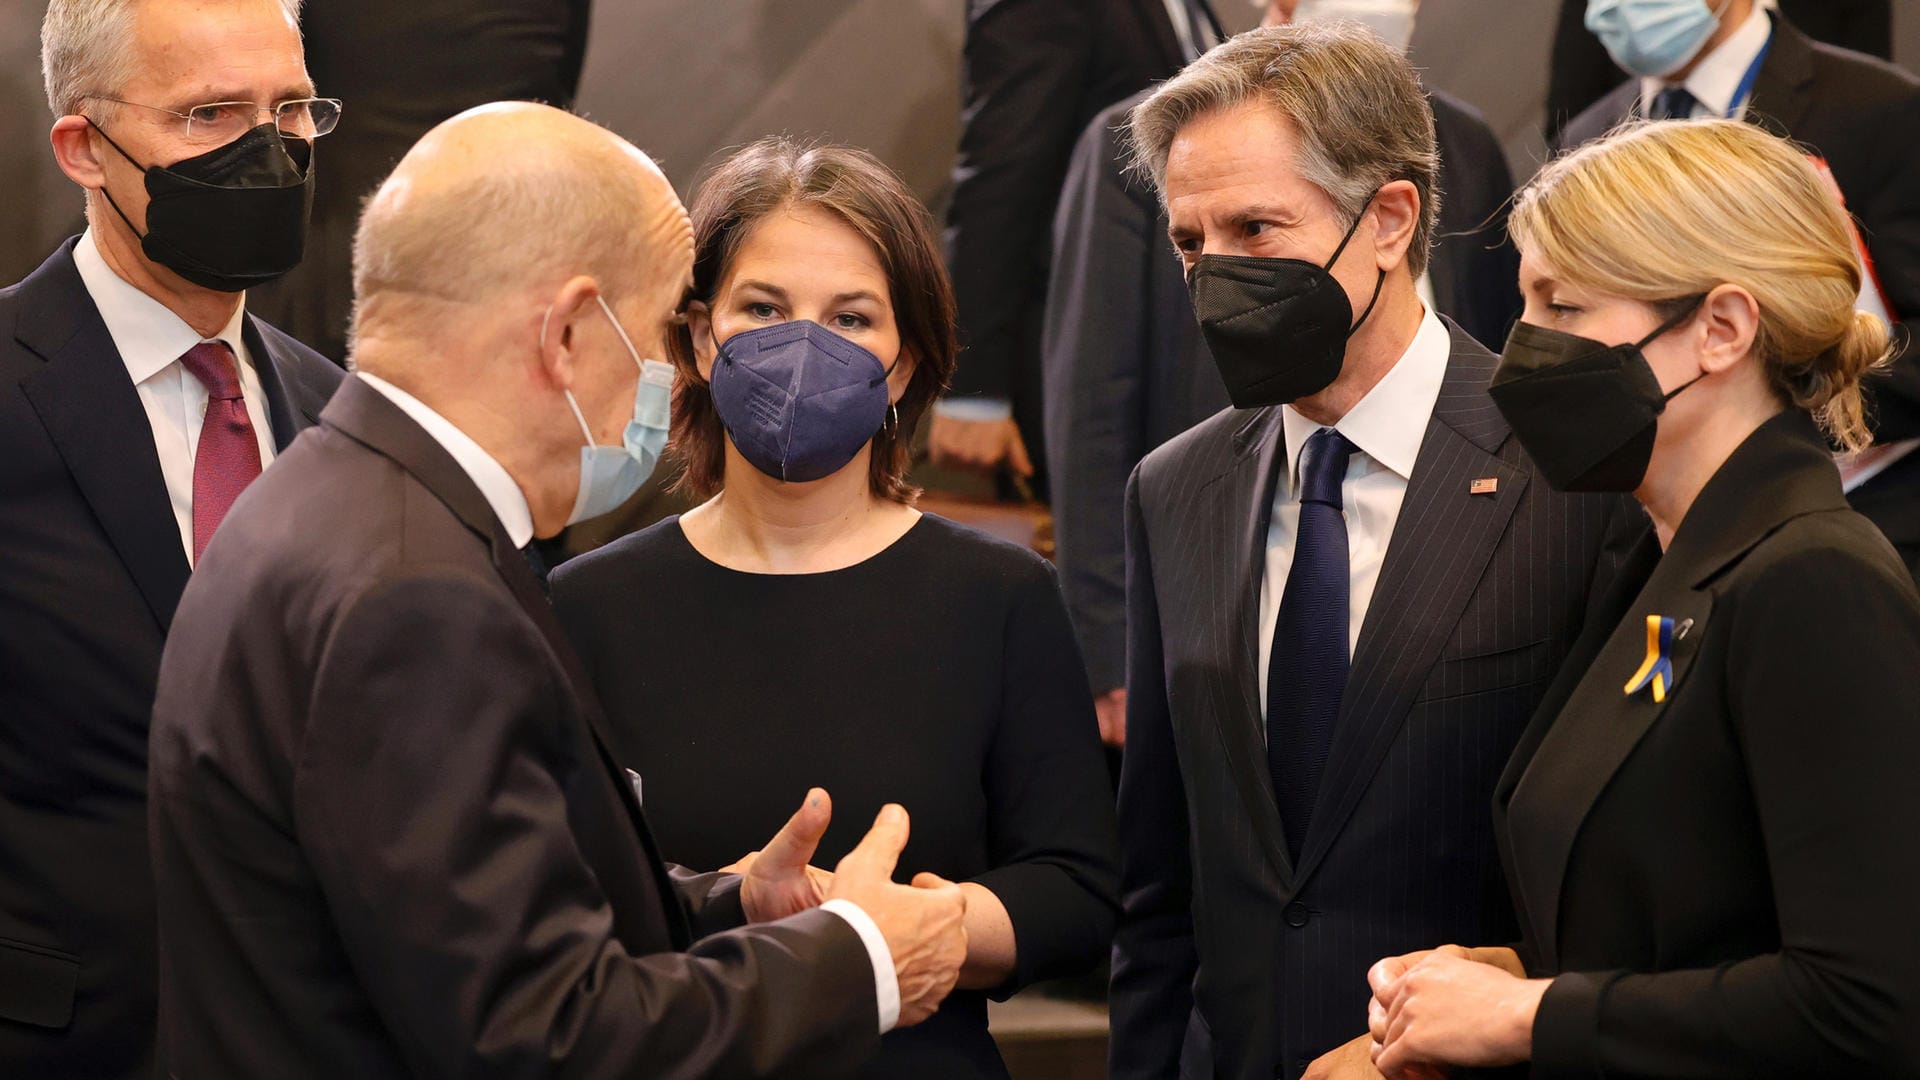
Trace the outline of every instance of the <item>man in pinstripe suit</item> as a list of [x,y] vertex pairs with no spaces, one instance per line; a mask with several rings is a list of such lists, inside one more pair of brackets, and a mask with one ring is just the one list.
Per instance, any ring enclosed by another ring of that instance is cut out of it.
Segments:
[[1609,538],[1641,528],[1618,498],[1557,495],[1534,473],[1485,391],[1497,359],[1421,303],[1415,290],[1436,215],[1434,138],[1428,105],[1406,60],[1376,37],[1350,26],[1320,24],[1255,31],[1220,46],[1159,89],[1132,115],[1133,146],[1161,191],[1209,346],[1236,403],[1144,459],[1128,487],[1128,720],[1120,798],[1125,906],[1113,967],[1111,1073],[1116,1077],[1374,1077],[1365,1046],[1368,965],[1437,940],[1497,944],[1516,935],[1490,828],[1490,795],[1509,752],[1577,631]]

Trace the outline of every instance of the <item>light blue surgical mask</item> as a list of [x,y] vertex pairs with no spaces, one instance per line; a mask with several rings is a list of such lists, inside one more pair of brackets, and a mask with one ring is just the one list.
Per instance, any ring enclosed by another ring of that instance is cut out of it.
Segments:
[[1415,0],[1300,0],[1291,20],[1297,24],[1339,19],[1355,21],[1367,26],[1397,50],[1406,52],[1413,32],[1416,13]]
[[[642,358],[603,297],[596,299],[641,373],[637,385],[633,418],[626,424],[621,447],[596,445],[590,426],[571,391],[563,391],[581,427],[587,445],[582,447],[577,497],[566,523],[570,525],[611,512],[635,494],[654,471],[668,436],[673,369],[668,363]],[[547,329],[543,319],[542,343]]]
[[1711,9],[1705,0],[1589,0],[1584,26],[1598,37],[1617,64],[1631,74],[1645,78],[1663,78],[1686,66],[1714,34],[1719,18],[1732,0],[1725,0]]

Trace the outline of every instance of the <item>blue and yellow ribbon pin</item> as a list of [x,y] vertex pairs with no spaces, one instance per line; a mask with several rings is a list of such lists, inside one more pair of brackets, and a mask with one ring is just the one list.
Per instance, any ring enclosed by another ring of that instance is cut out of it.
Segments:
[[1630,696],[1651,685],[1654,703],[1663,703],[1673,683],[1672,648],[1675,637],[1675,619],[1651,614],[1646,618],[1647,640],[1647,655],[1641,666],[1628,681],[1624,692]]

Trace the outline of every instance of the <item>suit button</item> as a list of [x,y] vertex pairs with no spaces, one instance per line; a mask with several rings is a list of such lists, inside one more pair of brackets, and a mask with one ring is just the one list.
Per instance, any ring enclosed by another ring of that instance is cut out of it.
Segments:
[[1296,900],[1286,905],[1283,909],[1282,914],[1284,922],[1291,928],[1301,928],[1307,925],[1310,920],[1310,913],[1308,908],[1303,902]]

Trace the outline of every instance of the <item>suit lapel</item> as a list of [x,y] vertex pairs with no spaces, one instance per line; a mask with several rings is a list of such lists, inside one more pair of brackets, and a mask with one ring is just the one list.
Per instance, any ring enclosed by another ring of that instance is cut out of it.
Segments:
[[613,752],[610,733],[591,681],[554,614],[545,593],[520,552],[496,523],[490,545],[494,564],[524,610],[540,630],[562,664],[574,689],[601,763],[628,813],[645,851],[668,919],[670,934],[677,947],[684,948],[692,943],[689,919],[646,822],[638,794]]
[[487,501],[455,459],[401,409],[359,378],[346,379],[322,414],[325,420],[346,434],[396,462],[445,504],[469,529],[486,542],[494,568],[560,662],[574,693],[602,766],[647,851],[676,942],[687,938],[687,919],[656,849],[636,794],[610,748],[613,744],[590,680],[519,549],[515,548]]
[[46,361],[45,367],[21,381],[22,390],[163,633],[168,627],[190,572],[144,407],[114,343],[73,263],[71,241],[22,284],[16,340]]
[[[1448,370],[1417,459],[1358,642],[1301,860],[1300,881],[1312,873],[1353,811],[1398,734],[1425,679],[1452,633],[1529,482],[1528,473],[1494,455],[1507,433],[1484,390],[1494,358],[1455,327]],[[1493,494],[1470,494],[1474,481],[1490,477],[1497,481]]]
[[1495,791],[1495,839],[1514,897],[1524,941],[1535,944],[1545,940],[1537,916],[1544,912],[1523,901],[1530,885],[1518,879],[1510,828],[1510,804],[1516,787],[1565,706],[1635,603],[1661,559],[1661,549],[1651,528],[1646,529],[1630,552],[1604,595],[1590,605],[1581,632],[1535,710],[1534,715],[1506,765]]
[[1276,407],[1256,413],[1234,436],[1236,457],[1228,472],[1216,482],[1223,488],[1212,501],[1216,509],[1215,535],[1220,548],[1232,553],[1224,564],[1225,580],[1216,580],[1213,595],[1230,598],[1218,611],[1216,635],[1235,660],[1221,672],[1217,695],[1225,707],[1214,710],[1229,765],[1261,843],[1283,879],[1291,877],[1291,867],[1272,787],[1259,694],[1259,597],[1265,569],[1266,539],[1276,482],[1286,463],[1282,415]]
[[319,417],[327,398],[310,393],[292,363],[262,331],[252,316],[243,319],[243,338],[260,381],[277,453],[284,453],[300,431],[319,422]]
[[[1620,603],[1651,557],[1644,543],[1634,554],[1606,606],[1624,613],[1584,672],[1560,677],[1574,686],[1562,699],[1550,691],[1499,787],[1516,902],[1538,947],[1537,961],[1550,967],[1557,963],[1560,896],[1577,836],[1593,806],[1629,755],[1689,684],[1689,674],[1713,612],[1712,582],[1789,519],[1809,513],[1847,509],[1824,439],[1807,414],[1790,408],[1761,427],[1722,465],[1688,511],[1669,548],[1631,601]],[[1690,626],[1669,647],[1674,676],[1665,702],[1656,702],[1647,688],[1628,693],[1628,684],[1649,653],[1646,617],[1658,615]],[[1600,630],[1591,619],[1581,643]],[[1765,490],[1769,497],[1755,500],[1751,492]]]
[[1773,33],[1755,85],[1747,114],[1747,120],[1783,138],[1791,138],[1791,132],[1798,128],[1812,102],[1812,95],[1804,89],[1813,77],[1813,52],[1809,41],[1799,30],[1773,12]]
[[[1543,958],[1557,957],[1557,916],[1566,867],[1581,824],[1618,769],[1686,685],[1712,610],[1712,594],[1687,588],[1684,577],[1693,567],[1668,562],[1655,572],[1577,682],[1574,693],[1582,706],[1546,729],[1529,767],[1517,781],[1511,804],[1527,821],[1512,837],[1517,864],[1534,868],[1520,884],[1525,894],[1519,905],[1526,909]],[[1673,681],[1664,703],[1655,701],[1650,688],[1627,694],[1625,687],[1648,653],[1645,618],[1651,614],[1671,618],[1686,631],[1672,644]]]

